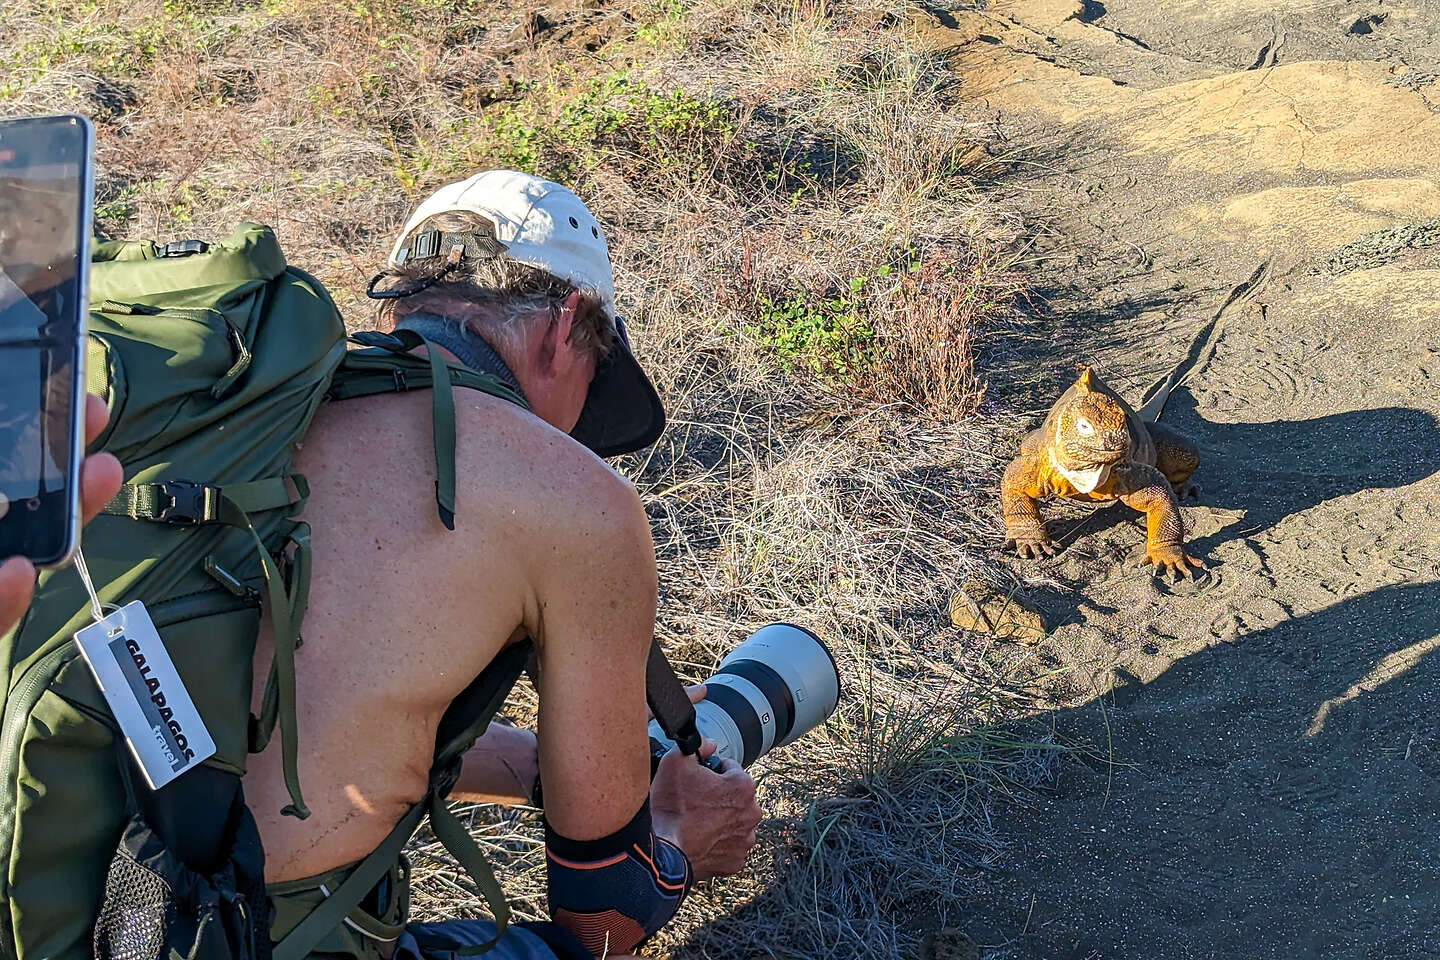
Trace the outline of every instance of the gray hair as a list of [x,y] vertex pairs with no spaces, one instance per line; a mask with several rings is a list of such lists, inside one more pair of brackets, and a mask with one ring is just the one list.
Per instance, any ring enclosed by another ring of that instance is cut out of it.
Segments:
[[[480,336],[501,353],[518,352],[533,324],[550,321],[572,292],[580,292],[580,303],[568,342],[577,349],[594,348],[601,357],[608,354],[617,336],[615,320],[604,312],[598,290],[560,279],[539,268],[502,257],[465,260],[427,288],[410,296],[379,301],[376,311],[381,328],[390,329],[411,313],[425,312],[457,321],[464,330]],[[427,230],[494,236],[494,224],[475,213],[455,211],[430,216],[405,235],[407,239]],[[381,289],[415,286],[444,272],[447,263],[439,258],[386,267],[380,282]]]

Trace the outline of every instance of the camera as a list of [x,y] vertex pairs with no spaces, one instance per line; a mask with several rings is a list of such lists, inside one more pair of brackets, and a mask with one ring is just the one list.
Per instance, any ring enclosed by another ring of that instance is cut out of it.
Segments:
[[[715,674],[705,681],[706,698],[695,705],[697,730],[718,746],[709,763],[713,767],[723,758],[733,759],[745,768],[773,749],[789,744],[827,719],[837,707],[840,694],[839,672],[833,657],[819,637],[809,631],[787,623],[775,623],[757,630],[723,659]],[[657,721],[651,721],[649,732],[654,763],[674,746]]]

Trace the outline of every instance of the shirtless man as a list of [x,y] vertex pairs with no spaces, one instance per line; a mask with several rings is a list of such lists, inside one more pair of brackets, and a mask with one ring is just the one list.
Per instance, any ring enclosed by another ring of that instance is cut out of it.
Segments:
[[[538,654],[539,734],[494,724],[469,754],[452,798],[525,803],[542,782],[553,924],[508,931],[489,958],[618,956],[629,952],[672,916],[693,880],[741,870],[761,817],[751,778],[731,762],[717,773],[673,752],[650,781],[644,670],[657,604],[657,573],[648,520],[634,488],[597,456],[632,451],[655,441],[664,412],[617,327],[608,250],[595,218],[569,190],[527,175],[494,171],[442,189],[411,216],[379,285],[384,323],[415,330],[443,348],[447,360],[492,372],[519,388],[532,410],[475,390],[456,389],[457,520],[453,531],[443,527],[435,508],[428,390],[353,400],[322,407],[295,460],[313,490],[304,518],[313,526],[313,575],[302,645],[296,656],[300,778],[311,815],[302,821],[278,813],[289,802],[278,745],[252,758],[244,787],[263,839],[277,942],[384,838],[425,789],[438,723],[447,706],[504,647],[529,636]],[[317,951],[363,957],[420,957],[491,939],[495,928],[488,920],[414,926],[400,933],[403,878],[397,870]],[[269,665],[271,641],[263,635],[254,663]]]

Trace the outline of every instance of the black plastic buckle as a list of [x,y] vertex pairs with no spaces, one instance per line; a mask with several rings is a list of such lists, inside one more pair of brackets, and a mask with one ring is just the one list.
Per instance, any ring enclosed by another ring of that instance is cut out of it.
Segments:
[[439,251],[442,235],[440,231],[430,230],[419,234],[414,240],[412,253],[410,259],[427,259],[436,255]]
[[158,248],[157,256],[161,258],[177,258],[197,254],[202,254],[208,252],[209,246],[206,242],[196,239],[169,242]]
[[404,346],[401,340],[390,333],[370,330],[358,332],[349,336],[350,341],[362,346],[372,348],[381,348],[393,351],[403,350]]
[[211,522],[218,518],[218,506],[221,492],[219,487],[185,480],[172,480],[157,483],[156,487],[161,495],[169,498],[170,503],[159,510],[155,519],[171,524],[188,526]]

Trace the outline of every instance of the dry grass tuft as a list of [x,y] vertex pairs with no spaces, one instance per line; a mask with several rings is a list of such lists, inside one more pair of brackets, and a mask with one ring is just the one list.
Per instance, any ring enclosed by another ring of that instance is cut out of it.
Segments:
[[[140,0],[119,6],[92,0],[8,0],[0,52],[0,115],[76,110],[94,115],[100,131],[99,228],[114,236],[217,236],[244,218],[275,225],[289,257],[327,282],[354,328],[370,323],[361,291],[411,206],[436,185],[490,166],[516,165],[569,181],[609,227],[622,305],[673,418],[655,448],[620,465],[638,485],[653,523],[663,587],[659,632],[682,672],[698,679],[746,633],[773,619],[797,622],[826,637],[843,668],[846,696],[833,721],[756,768],[769,818],[752,870],[703,886],[658,947],[676,957],[899,957],[948,916],[948,900],[996,855],[986,813],[996,797],[1027,791],[1052,775],[1056,748],[990,732],[1028,707],[1013,680],[1025,657],[950,627],[947,600],[962,580],[996,577],[982,550],[997,539],[992,493],[1011,428],[983,414],[975,353],[1004,331],[1018,287],[1012,273],[983,240],[993,226],[965,178],[973,126],[947,102],[953,76],[909,41],[901,4],[888,1],[604,0],[536,9],[499,0]],[[475,830],[494,852],[520,917],[544,913],[543,865],[533,814],[473,809]],[[484,907],[424,835],[412,845],[417,917],[472,916]]]

